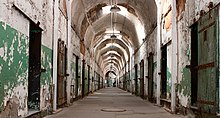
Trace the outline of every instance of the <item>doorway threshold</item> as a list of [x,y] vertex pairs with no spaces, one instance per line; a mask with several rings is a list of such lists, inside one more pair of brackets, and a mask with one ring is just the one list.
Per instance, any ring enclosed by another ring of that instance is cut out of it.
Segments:
[[27,111],[29,112],[28,113],[25,118],[30,118],[28,117],[34,116],[39,114],[39,116],[41,112],[38,110],[31,109]]

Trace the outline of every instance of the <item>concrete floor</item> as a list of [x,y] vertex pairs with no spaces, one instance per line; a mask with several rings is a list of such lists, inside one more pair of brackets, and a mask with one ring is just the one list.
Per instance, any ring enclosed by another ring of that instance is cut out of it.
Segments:
[[[45,117],[48,118],[183,118],[183,116],[179,115],[174,115],[169,113],[162,108],[155,106],[147,101],[135,96],[130,94],[130,93],[124,91],[117,88],[106,88],[95,92],[95,93],[88,96],[81,100],[74,102],[72,106],[65,108],[60,112],[56,114],[48,116]],[[127,110],[123,112],[110,112],[102,111],[103,109],[110,110]]]

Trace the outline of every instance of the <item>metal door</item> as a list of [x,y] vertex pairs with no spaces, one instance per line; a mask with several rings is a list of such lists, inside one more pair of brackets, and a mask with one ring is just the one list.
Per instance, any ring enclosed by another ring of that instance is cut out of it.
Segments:
[[100,81],[101,83],[100,76],[98,73],[97,77],[98,75],[98,90],[101,89],[101,86],[100,83],[101,85]]
[[148,58],[148,100],[152,102],[153,102],[153,85],[154,87],[153,78],[153,55],[151,52]]
[[85,95],[85,60],[82,60],[82,97],[86,96]]
[[191,74],[191,86],[194,86],[192,87],[191,88],[191,104],[192,106],[196,106],[197,100],[198,83],[198,76],[197,69],[194,67],[197,67],[198,63],[198,24],[197,22],[195,23],[191,26],[191,59],[190,66],[186,67],[189,68],[190,68]]
[[144,98],[144,61],[142,60],[140,64],[140,97]]
[[123,81],[123,90],[126,90],[126,75],[125,73],[122,77]]
[[161,69],[161,90],[162,88],[161,93],[161,98],[165,98],[166,100],[167,96],[167,46],[166,44],[163,48],[162,46],[162,51],[161,56],[162,54],[161,61],[161,66],[162,64]]
[[91,81],[90,76],[90,66],[88,64],[88,95],[90,92],[90,79]]
[[196,68],[198,71],[198,95],[197,102],[202,111],[210,113],[215,113],[216,111],[216,96],[217,90],[216,86],[217,80],[217,72],[218,68],[217,57],[218,59],[217,45],[218,41],[217,40],[217,35],[220,33],[217,33],[217,21],[218,11],[219,10],[215,9],[210,11],[210,12],[203,16],[201,18],[198,22],[198,65]]
[[135,83],[135,95],[138,95],[138,68],[136,63],[135,68],[135,79],[134,77]]
[[59,38],[58,43],[58,71],[57,75],[58,73],[57,84],[57,103],[58,107],[61,106],[63,106],[66,101],[66,88],[65,73],[65,48],[64,41],[61,41]]
[[75,70],[76,68],[75,73],[75,96],[78,97],[79,83],[79,78],[80,80],[79,73],[79,63],[78,65],[79,61],[79,57],[77,55],[76,57],[76,62],[75,67],[76,65]]
[[30,34],[29,51],[29,65],[28,82],[28,106],[29,110],[39,110],[40,108],[40,85],[41,67],[41,36],[42,30],[37,25],[32,22],[30,24]]

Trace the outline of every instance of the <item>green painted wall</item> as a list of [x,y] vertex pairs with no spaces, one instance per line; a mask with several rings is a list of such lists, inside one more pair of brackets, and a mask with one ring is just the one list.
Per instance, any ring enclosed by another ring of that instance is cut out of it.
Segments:
[[[80,86],[78,86],[81,91],[82,89],[81,86],[82,88],[81,84],[81,80],[82,76],[81,71],[82,67],[81,66],[80,60],[79,59],[78,69],[78,73],[79,77],[78,80],[78,85]],[[81,93],[80,92],[80,94],[81,94]]]
[[153,71],[156,71],[157,67],[157,62],[154,62],[153,65]]
[[28,88],[24,85],[27,84],[28,72],[28,63],[29,41],[28,37],[6,24],[0,21],[0,110],[2,110],[3,106],[4,96],[12,94],[13,90],[13,88],[19,85],[23,85],[25,90],[26,89]]
[[171,72],[169,68],[167,68],[167,93],[171,95],[171,91],[172,81],[172,77]]
[[52,49],[49,48],[43,45],[41,47],[41,67],[44,69],[46,69],[46,72],[42,72],[41,75],[41,85],[48,85],[52,83]]
[[191,76],[190,69],[184,68],[182,71],[182,81],[180,81],[180,83],[178,87],[178,90],[181,94],[182,92],[184,96],[190,96],[191,92]]
[[71,62],[71,69],[72,77],[75,78],[76,66],[75,62]]

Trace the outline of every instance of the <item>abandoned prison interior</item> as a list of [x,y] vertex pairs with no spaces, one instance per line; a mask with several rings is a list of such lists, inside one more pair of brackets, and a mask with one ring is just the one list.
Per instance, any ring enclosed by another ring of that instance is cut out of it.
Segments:
[[[96,105],[100,104],[103,108],[122,108],[125,115],[130,113],[130,118],[141,118],[145,117],[156,118],[154,114],[160,117],[175,118],[183,117],[196,118],[211,118],[220,117],[220,34],[220,0],[0,0],[0,118],[39,118],[43,117],[60,118],[68,118],[64,109],[73,109],[76,104],[81,104],[88,108],[92,105]],[[133,105],[134,109],[142,109],[144,112],[138,111],[132,115],[129,111]],[[91,98],[97,102],[86,105]],[[107,97],[111,97],[110,103],[106,102]],[[117,118],[122,118],[120,113],[116,113]],[[158,109],[159,115],[155,113],[158,110],[147,111],[151,109]],[[103,113],[104,109],[93,112]],[[72,110],[71,116],[73,117],[76,110]],[[110,110],[112,114],[118,111]],[[64,114],[64,116],[59,116],[60,112]],[[130,106],[123,109],[124,105]],[[138,104],[138,102],[143,102],[143,104]]]

